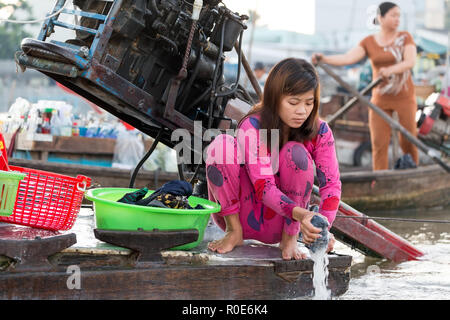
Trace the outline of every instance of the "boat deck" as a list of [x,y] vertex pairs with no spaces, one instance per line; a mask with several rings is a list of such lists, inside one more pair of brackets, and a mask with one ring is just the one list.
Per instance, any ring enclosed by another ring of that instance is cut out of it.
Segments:
[[[93,211],[83,208],[74,226],[70,231],[58,234],[63,236],[76,235],[76,243],[69,247],[49,257],[50,267],[45,270],[20,268],[20,264],[0,252],[0,299],[296,299],[313,295],[312,275],[313,263],[311,259],[284,261],[278,247],[274,245],[267,245],[254,241],[248,241],[228,254],[218,254],[207,250],[207,243],[222,236],[222,231],[212,224],[208,225],[203,241],[195,248],[185,251],[165,250],[160,253],[164,261],[140,265],[136,263],[138,259],[136,252],[129,249],[112,245],[96,239],[93,232],[95,221]],[[330,254],[328,283],[333,296],[341,295],[347,291],[350,277],[351,256]],[[39,232],[41,239],[50,236],[53,232],[6,224],[0,224],[0,239],[5,239],[14,234],[20,239],[28,238],[33,239]],[[71,274],[70,270],[80,270],[80,289],[70,289]],[[29,291],[30,283],[33,289]]]

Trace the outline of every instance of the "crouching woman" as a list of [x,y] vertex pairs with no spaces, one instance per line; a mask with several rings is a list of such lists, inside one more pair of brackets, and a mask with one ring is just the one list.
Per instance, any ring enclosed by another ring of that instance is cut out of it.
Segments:
[[[311,64],[302,59],[289,58],[282,61],[273,67],[265,83],[263,99],[240,122],[235,136],[223,134],[216,137],[207,150],[206,168],[209,199],[221,204],[221,211],[213,216],[213,220],[226,233],[223,238],[209,243],[208,249],[220,253],[227,253],[242,244],[244,239],[253,239],[269,244],[279,243],[283,259],[302,259],[306,257],[297,246],[297,239],[301,230],[303,242],[310,244],[320,237],[321,229],[315,228],[310,222],[315,213],[308,210],[314,179],[314,164],[316,169],[321,199],[318,213],[327,218],[330,228],[335,218],[341,196],[341,183],[333,135],[327,124],[318,118],[320,87],[317,72]],[[327,251],[331,251],[335,242],[332,234]]]

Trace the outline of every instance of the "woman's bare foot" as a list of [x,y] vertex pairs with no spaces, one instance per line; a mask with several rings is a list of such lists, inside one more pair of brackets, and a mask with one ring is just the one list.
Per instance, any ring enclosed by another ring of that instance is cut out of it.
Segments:
[[213,241],[208,244],[208,249],[214,252],[217,252],[221,254],[226,253],[231,251],[237,246],[243,245],[243,241],[242,230],[231,230],[233,231],[228,231],[224,237],[223,239]]
[[224,217],[226,224],[226,235],[222,239],[210,242],[208,245],[208,249],[214,252],[217,252],[221,254],[226,253],[232,251],[235,247],[243,244],[243,236],[242,227],[239,218],[239,214],[233,214]]
[[283,231],[282,239],[279,246],[282,252],[282,258],[285,260],[289,260],[293,259],[297,260],[306,259],[306,254],[302,252],[301,251],[298,247],[297,241],[298,235],[291,236],[284,232]]

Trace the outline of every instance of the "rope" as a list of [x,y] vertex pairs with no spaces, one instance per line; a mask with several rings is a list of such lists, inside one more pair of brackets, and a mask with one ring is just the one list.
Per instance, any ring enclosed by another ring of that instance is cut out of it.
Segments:
[[185,52],[184,58],[183,60],[182,69],[180,70],[180,74],[185,75],[187,72],[187,66],[192,45],[193,39],[197,25],[197,21],[194,20],[191,26],[191,28],[188,39],[187,46]]
[[[342,218],[363,219],[383,220],[392,221],[397,221],[423,223],[439,223],[450,224],[450,220],[437,220],[419,219],[399,218],[379,217],[371,217],[367,216],[363,217],[354,216],[336,215],[336,218]],[[84,208],[92,208],[92,204],[82,204],[81,207]]]
[[362,219],[366,220],[369,219],[378,220],[395,221],[399,221],[423,223],[443,223],[450,224],[450,220],[434,220],[420,219],[400,218],[379,217],[361,216],[354,216],[336,215],[336,218],[345,218]]
[[14,20],[4,19],[0,19],[0,22],[14,23],[19,24],[31,24],[44,21],[48,19],[58,15],[66,8],[69,3],[67,0],[63,7],[54,13],[44,18],[33,20]]

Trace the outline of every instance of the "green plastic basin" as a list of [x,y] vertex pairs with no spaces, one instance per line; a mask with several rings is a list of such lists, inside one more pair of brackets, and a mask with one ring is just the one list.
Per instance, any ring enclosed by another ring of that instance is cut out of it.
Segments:
[[[199,236],[197,241],[173,248],[177,250],[187,250],[196,246],[203,240],[204,232],[208,222],[211,213],[215,213],[220,211],[220,205],[211,201],[197,197],[192,196],[188,198],[189,203],[193,208],[199,204],[206,209],[175,209],[154,207],[133,205],[116,202],[127,193],[133,192],[140,189],[116,188],[98,188],[88,190],[85,195],[87,199],[93,202],[97,228],[105,230],[123,230],[134,231],[140,228],[149,231],[154,229],[167,230],[198,229]],[[155,191],[149,191],[147,196],[154,192]]]
[[21,180],[25,178],[26,174],[12,171],[0,171],[0,216],[10,216],[13,212],[19,184]]

